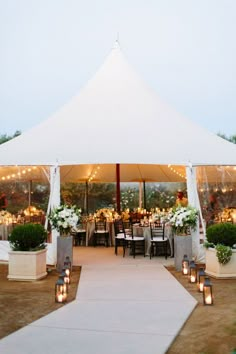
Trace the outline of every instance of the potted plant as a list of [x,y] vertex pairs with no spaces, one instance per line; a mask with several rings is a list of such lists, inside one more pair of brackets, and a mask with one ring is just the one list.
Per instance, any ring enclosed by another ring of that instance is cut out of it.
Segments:
[[180,206],[173,210],[169,223],[173,229],[174,235],[175,262],[175,267],[177,271],[180,271],[182,266],[182,260],[185,254],[190,260],[192,257],[192,243],[191,230],[195,230],[197,226],[198,220],[198,210],[191,206],[182,207]]
[[220,223],[209,226],[206,231],[206,235],[207,241],[203,244],[206,248],[206,273],[214,277],[219,278],[236,278],[236,225],[229,223]]
[[65,205],[60,205],[52,210],[49,216],[49,220],[53,230],[54,229],[59,232],[60,236],[57,237],[57,268],[58,272],[61,272],[64,265],[65,257],[69,256],[72,263],[73,255],[73,237],[71,234],[71,230],[76,227],[79,222],[81,215],[81,210],[74,205],[69,205],[63,204]]
[[32,281],[41,279],[47,275],[46,268],[46,246],[47,232],[41,224],[33,224],[29,223],[27,224],[17,225],[12,231],[8,239],[12,250],[9,253],[9,257],[8,278],[9,280]]

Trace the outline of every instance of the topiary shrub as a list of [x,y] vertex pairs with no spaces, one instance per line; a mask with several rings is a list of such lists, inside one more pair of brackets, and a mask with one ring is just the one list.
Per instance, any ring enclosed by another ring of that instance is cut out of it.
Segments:
[[211,225],[207,228],[206,232],[206,236],[208,243],[211,243],[215,245],[219,244],[231,247],[232,248],[236,243],[236,224],[224,223],[221,223],[217,224]]
[[47,238],[47,233],[43,226],[39,224],[35,224],[27,223],[29,224],[18,225],[14,228],[8,238],[11,247],[13,251],[36,251],[47,248],[45,243]]

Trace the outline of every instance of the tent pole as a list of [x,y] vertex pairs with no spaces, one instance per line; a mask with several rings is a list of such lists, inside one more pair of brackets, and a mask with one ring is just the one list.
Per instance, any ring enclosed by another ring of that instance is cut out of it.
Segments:
[[86,181],[85,186],[85,209],[87,216],[88,214],[88,181]]
[[144,205],[144,209],[146,209],[146,185],[144,180],[143,183],[143,191]]
[[[47,216],[49,215],[50,211],[54,208],[59,206],[60,204],[60,167],[58,166],[51,166],[50,169],[50,190],[49,203],[47,212]],[[57,262],[57,237],[59,236],[59,232],[55,229],[52,229],[51,236],[52,234],[51,245],[50,242],[47,246],[47,263],[50,264],[56,264]],[[46,222],[45,225],[47,223],[47,219],[46,218]]]
[[121,210],[120,203],[120,164],[116,164],[116,201],[117,207],[117,211],[119,214]]
[[[196,172],[196,167],[192,167],[191,163],[186,169],[187,182],[188,204],[191,206],[196,208],[199,212],[199,219],[203,226],[203,230],[204,228],[204,220],[203,220],[201,208],[197,189]],[[199,227],[199,222],[195,231],[191,230],[192,240],[192,253],[195,258],[198,262],[204,262],[205,260],[203,245],[200,245],[200,239],[199,234],[200,236]]]
[[143,188],[142,182],[139,182],[139,207],[141,210],[142,206],[142,186]]
[[31,204],[31,200],[32,188],[32,180],[29,181],[29,185],[28,200],[28,206],[30,209]]

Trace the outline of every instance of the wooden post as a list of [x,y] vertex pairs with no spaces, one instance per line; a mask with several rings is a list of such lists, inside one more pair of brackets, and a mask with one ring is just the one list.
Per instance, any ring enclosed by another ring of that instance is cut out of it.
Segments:
[[146,209],[146,188],[145,181],[143,181],[143,190],[144,204],[144,209]]
[[120,204],[120,164],[116,164],[116,205],[117,211],[119,214],[121,209]]
[[88,215],[88,181],[86,181],[85,186],[85,206],[84,204],[86,214]]

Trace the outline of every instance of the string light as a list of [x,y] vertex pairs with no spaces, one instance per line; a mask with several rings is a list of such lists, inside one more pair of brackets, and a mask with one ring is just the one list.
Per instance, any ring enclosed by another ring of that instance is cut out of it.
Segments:
[[173,166],[169,164],[168,167],[171,171],[180,177],[186,179],[186,176],[181,173],[178,171],[173,167],[171,167]]
[[[1,177],[1,179],[2,181],[14,179],[18,177],[20,178],[22,175],[26,175],[28,173],[32,172],[33,169],[34,171],[38,168],[35,166],[34,167],[25,169],[24,168],[21,172],[19,171],[16,173],[14,173],[10,175],[6,175]],[[19,168],[18,166],[17,168]]]
[[100,171],[100,166],[99,165],[94,169],[96,170],[93,169],[88,179],[88,182],[91,182],[96,176],[98,172],[99,169]]

